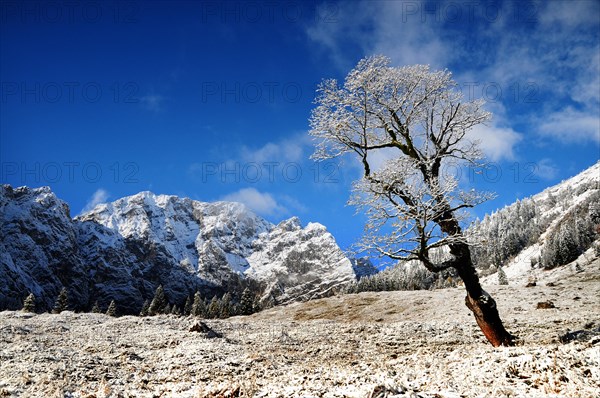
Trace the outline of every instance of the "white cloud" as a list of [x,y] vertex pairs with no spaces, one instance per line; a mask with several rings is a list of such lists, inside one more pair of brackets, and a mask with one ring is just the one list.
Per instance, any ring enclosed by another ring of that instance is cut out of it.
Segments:
[[511,128],[507,127],[488,126],[484,125],[478,125],[467,133],[467,138],[474,141],[479,141],[479,146],[488,159],[493,161],[506,160],[511,160],[515,158],[514,152],[514,148],[522,139],[522,135]]
[[535,174],[541,178],[547,180],[553,180],[558,174],[559,170],[556,166],[553,161],[547,158],[545,158],[536,163]]
[[155,94],[150,94],[140,98],[140,102],[143,108],[150,111],[155,112],[159,112],[163,109],[162,105],[165,99],[163,96]]
[[259,215],[277,217],[290,213],[285,207],[278,203],[276,199],[271,194],[259,191],[254,188],[242,188],[242,189],[224,196],[220,200],[227,201],[239,202],[244,204]]
[[311,143],[309,135],[306,133],[301,134],[275,142],[269,142],[259,148],[251,148],[247,146],[242,146],[240,153],[241,159],[246,162],[254,162],[259,164],[273,162],[282,163],[299,162],[305,159],[305,150]]
[[101,189],[96,190],[84,207],[81,211],[80,214],[87,212],[91,210],[99,204],[104,203],[106,202],[110,195],[107,191],[101,188]]
[[[429,64],[437,68],[443,66],[453,50],[451,45],[444,42],[435,24],[423,22],[421,12],[426,10],[407,7],[408,2],[396,1],[382,1],[375,4],[369,1],[336,3],[335,21],[318,19],[306,29],[307,36],[327,52],[329,57],[340,70],[347,71],[358,61],[352,58],[351,46],[367,55],[376,54],[384,54],[390,57],[395,64]],[[420,8],[417,2],[413,2],[410,6],[416,5]]]
[[302,213],[306,213],[310,210],[309,209],[297,199],[291,196],[287,195],[280,195],[280,200],[285,203],[286,207],[286,208],[290,208],[293,209],[294,213],[298,212]]
[[547,26],[556,28],[556,23],[571,28],[577,28],[583,25],[597,24],[598,20],[598,12],[600,12],[600,8],[598,3],[593,1],[577,1],[573,2],[565,1],[549,1],[540,11],[540,21]]
[[551,137],[565,143],[584,143],[590,141],[598,143],[600,140],[600,116],[596,113],[592,113],[575,110],[571,108],[567,108],[561,111],[553,113],[540,122],[539,131],[543,136]]

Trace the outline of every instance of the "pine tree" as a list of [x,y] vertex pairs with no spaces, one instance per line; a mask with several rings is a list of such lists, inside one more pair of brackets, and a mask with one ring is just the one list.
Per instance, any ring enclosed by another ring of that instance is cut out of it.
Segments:
[[171,305],[169,304],[167,304],[162,311],[163,314],[170,314],[172,309]]
[[116,304],[114,300],[113,299],[110,303],[106,312],[106,315],[113,317],[115,317],[117,312],[117,309]]
[[203,301],[199,291],[195,292],[192,307],[190,312],[192,316],[204,316],[205,310],[206,312],[204,301]]
[[558,247],[559,247],[559,265],[563,265],[568,263],[576,259],[579,255],[578,244],[573,220],[569,220],[561,225],[558,242],[559,241]]
[[245,288],[242,294],[240,304],[240,313],[243,315],[249,315],[253,313],[253,296],[251,291],[247,288]]
[[207,309],[207,318],[215,318],[219,316],[220,312],[220,302],[215,295],[213,297]]
[[225,319],[223,318],[227,318],[231,316],[231,309],[232,305],[231,300],[231,295],[229,292],[225,293],[221,299],[220,307],[219,312],[219,317]]
[[186,300],[183,311],[183,315],[187,316],[191,314],[192,312],[192,308],[193,302],[190,296],[188,295],[186,299]]
[[254,296],[252,309],[253,313],[259,312],[265,309],[273,307],[273,303],[267,303],[269,302],[261,303],[260,299],[258,295],[257,295],[255,296]]
[[168,303],[165,296],[164,290],[162,285],[159,285],[156,290],[154,297],[149,307],[148,312],[151,316],[164,313],[165,308]]
[[91,310],[92,313],[101,313],[101,312],[98,301],[96,300]]
[[30,293],[25,300],[24,303],[22,310],[24,312],[35,313],[36,305],[36,299],[34,294]]
[[68,294],[67,290],[64,286],[57,297],[55,304],[51,313],[58,314],[68,309]]
[[150,315],[149,314],[150,301],[146,299],[143,304],[142,308],[139,315],[143,317],[146,316]]
[[498,281],[499,285],[508,285],[508,280],[507,276],[502,267],[499,267],[497,274],[498,274]]
[[178,306],[177,305],[173,305],[171,309],[171,310],[170,314],[173,315],[177,315],[177,316],[181,315],[181,312]]

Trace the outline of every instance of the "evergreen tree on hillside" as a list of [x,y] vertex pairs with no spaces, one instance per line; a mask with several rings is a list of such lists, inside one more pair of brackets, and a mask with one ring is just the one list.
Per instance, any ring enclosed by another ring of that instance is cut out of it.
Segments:
[[25,300],[24,303],[22,310],[24,312],[35,313],[36,307],[36,299],[34,294],[30,293]]
[[219,316],[220,312],[220,302],[215,295],[213,297],[209,304],[206,313],[207,311],[207,318],[215,318]]
[[243,315],[249,315],[253,313],[254,311],[253,304],[254,298],[252,293],[249,288],[245,288],[242,294],[240,302],[240,313]]
[[502,267],[499,267],[497,274],[498,274],[498,281],[499,285],[508,285],[508,280],[507,276]]
[[194,293],[194,298],[191,310],[191,315],[196,316],[204,316],[206,311],[205,304],[201,296],[199,291],[196,291],[195,295]]
[[106,312],[106,315],[113,317],[115,317],[117,314],[117,308],[116,304],[114,300],[112,300],[109,305]]
[[227,292],[223,296],[220,301],[219,316],[221,318],[227,318],[231,316],[232,310],[231,294]]
[[68,309],[68,293],[67,288],[63,287],[58,295],[53,308],[52,313],[57,314],[58,314]]
[[92,313],[99,313],[101,312],[98,301],[96,300],[91,310]]
[[269,301],[262,302],[260,301],[260,297],[257,295],[255,295],[253,301],[253,313],[259,312],[269,308],[273,308],[273,302],[267,302]]
[[193,301],[190,297],[189,294],[186,299],[186,300],[183,311],[183,315],[187,316],[191,314],[192,312]]
[[549,269],[569,263],[577,259],[577,257],[591,247],[597,236],[596,227],[596,204],[600,202],[600,192],[596,191],[588,196],[583,202],[576,204],[560,222],[561,223],[548,231],[546,235],[546,239],[541,251],[540,263],[544,268]]
[[564,222],[561,226],[559,230],[558,243],[558,262],[560,265],[569,263],[577,258],[579,254],[579,249],[573,221],[569,220],[568,222]]
[[149,315],[150,301],[146,299],[143,304],[142,308],[139,315],[140,316],[144,317]]
[[149,307],[148,312],[151,316],[164,313],[165,308],[168,304],[165,295],[163,286],[159,285],[156,289],[154,297]]

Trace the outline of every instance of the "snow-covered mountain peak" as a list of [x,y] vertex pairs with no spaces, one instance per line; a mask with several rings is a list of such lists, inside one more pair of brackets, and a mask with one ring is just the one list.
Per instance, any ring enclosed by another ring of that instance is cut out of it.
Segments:
[[301,222],[299,218],[295,216],[291,218],[280,222],[276,227],[282,231],[294,231],[302,228]]
[[61,287],[69,285],[82,309],[94,304],[86,301],[93,296],[106,305],[114,299],[124,312],[138,312],[144,299],[151,297],[157,285],[162,284],[170,302],[182,305],[187,296],[199,289],[207,298],[229,291],[235,296],[247,285],[262,286],[265,299],[279,302],[323,296],[353,280],[355,276],[350,263],[325,227],[317,223],[310,223],[304,228],[296,216],[275,225],[261,218],[241,203],[223,202],[207,203],[171,195],[158,195],[147,191],[99,205],[71,220],[67,206],[47,187],[35,188],[3,186],[0,195],[1,250],[0,279],[13,281],[0,289],[0,308],[15,307],[32,290],[49,306]]
[[24,214],[31,213],[42,216],[46,213],[46,215],[51,215],[65,221],[70,220],[70,210],[67,203],[57,198],[50,188],[46,186],[37,188],[31,188],[24,186],[14,188],[9,185],[2,185],[0,188],[0,209],[4,214],[4,218],[22,218]]
[[311,232],[314,233],[328,233],[326,227],[323,225],[317,222],[311,222],[306,226],[306,230]]

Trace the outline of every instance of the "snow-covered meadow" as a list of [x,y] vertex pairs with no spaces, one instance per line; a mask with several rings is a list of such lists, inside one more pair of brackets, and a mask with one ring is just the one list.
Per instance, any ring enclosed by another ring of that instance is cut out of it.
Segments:
[[[519,345],[509,348],[493,348],[484,339],[464,304],[464,289],[368,293],[339,296],[275,308],[247,317],[206,321],[207,325],[224,336],[211,338],[205,333],[190,330],[198,319],[170,316],[113,318],[99,314],[77,314],[71,313],[34,315],[17,312],[0,312],[0,396],[53,397],[346,397],[597,397],[600,392],[600,260],[581,264],[582,272],[553,272],[539,279],[536,286],[526,287],[520,282],[505,286],[486,286],[496,299],[507,328],[521,338]],[[580,340],[563,343],[558,339],[569,331],[582,331]],[[538,309],[536,303],[551,301],[556,308]]]

